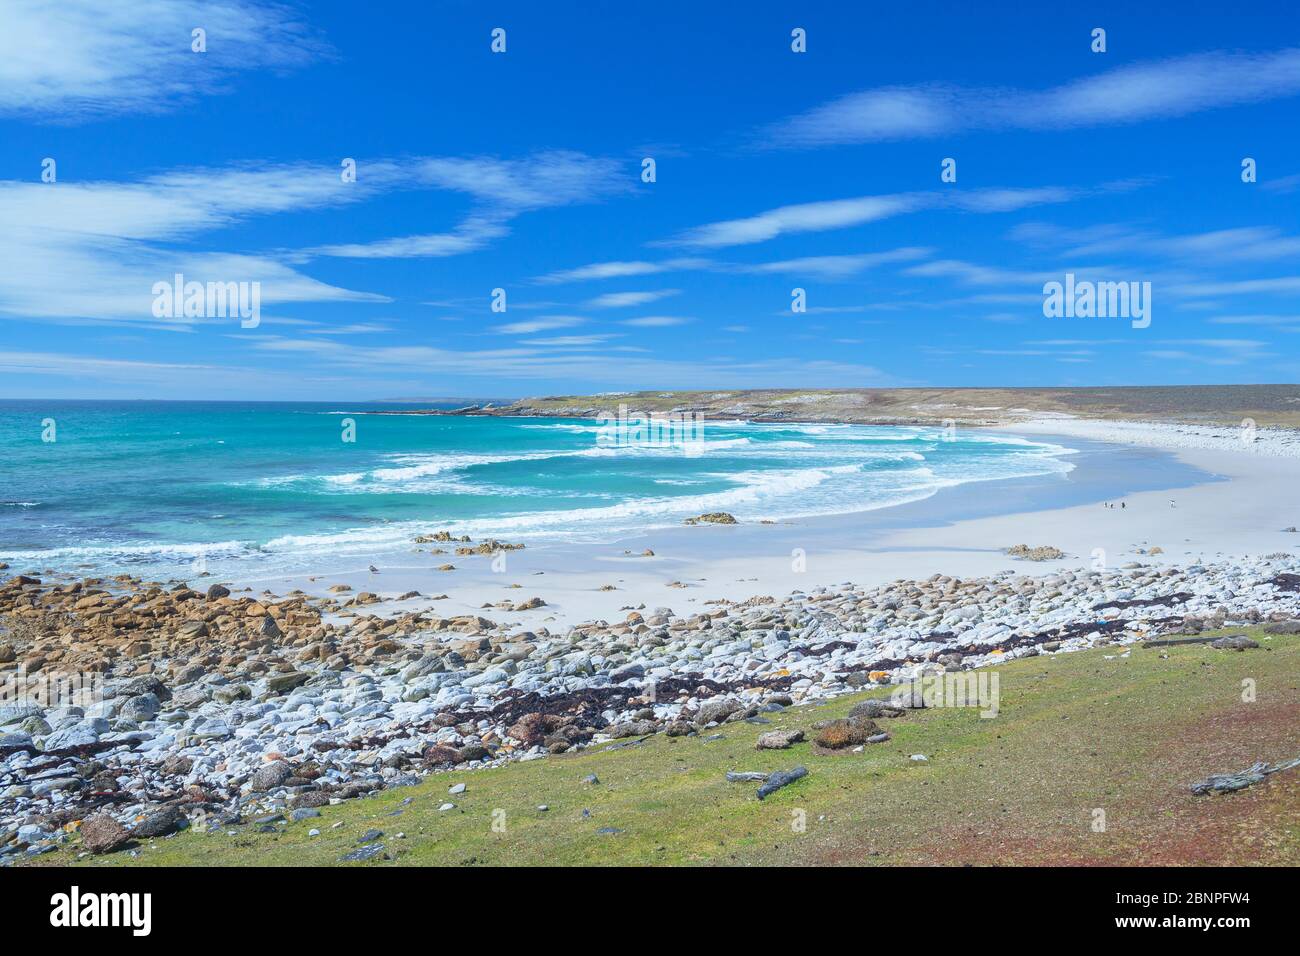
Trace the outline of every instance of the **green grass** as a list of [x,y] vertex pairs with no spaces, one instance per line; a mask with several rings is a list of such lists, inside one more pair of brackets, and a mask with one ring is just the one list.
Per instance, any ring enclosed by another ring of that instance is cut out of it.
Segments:
[[[985,720],[973,709],[933,709],[882,722],[894,738],[856,754],[818,755],[806,742],[786,751],[755,751],[753,742],[764,730],[800,726],[844,714],[868,693],[773,715],[771,725],[725,724],[721,740],[656,736],[633,748],[588,751],[483,770],[435,774],[420,785],[322,809],[322,816],[263,834],[249,826],[149,841],[134,859],[127,852],[77,860],[77,845],[32,860],[36,864],[147,865],[336,865],[367,828],[381,829],[390,859],[348,865],[826,863],[1300,863],[1300,788],[1294,771],[1240,794],[1192,798],[1186,785],[1211,773],[1239,770],[1260,759],[1275,761],[1300,754],[1300,638],[1253,633],[1264,649],[1239,653],[1194,645],[1158,650],[1134,648],[1126,660],[1113,648],[1019,660],[999,668],[1000,714]],[[786,770],[802,763],[810,775],[760,802],[753,784],[727,783],[726,770]],[[1241,701],[1244,678],[1256,681],[1257,702]],[[1095,809],[1106,811],[1106,832],[1093,831]],[[468,792],[449,798],[447,787],[460,781]],[[928,764],[908,760],[912,753],[927,754]],[[591,772],[600,777],[597,786],[581,782]]]

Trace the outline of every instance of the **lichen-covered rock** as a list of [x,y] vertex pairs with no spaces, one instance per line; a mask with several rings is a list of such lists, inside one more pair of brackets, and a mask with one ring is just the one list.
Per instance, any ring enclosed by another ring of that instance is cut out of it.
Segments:
[[697,725],[702,727],[714,722],[721,722],[741,708],[738,702],[730,698],[717,698],[704,702],[700,707],[696,719]]
[[249,778],[249,788],[255,791],[266,791],[282,785],[292,774],[292,769],[286,761],[272,761],[259,769]]
[[771,731],[761,734],[756,743],[756,749],[762,750],[767,749],[787,749],[795,743],[801,742],[804,738],[804,731],[796,729]]
[[131,834],[118,822],[106,814],[98,814],[84,820],[80,829],[83,846],[92,853],[99,854],[108,853],[121,848],[131,839]]

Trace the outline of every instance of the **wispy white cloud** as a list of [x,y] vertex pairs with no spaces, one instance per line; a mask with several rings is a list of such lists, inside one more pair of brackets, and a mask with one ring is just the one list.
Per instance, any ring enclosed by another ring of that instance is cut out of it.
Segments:
[[[330,52],[327,44],[290,5],[246,0],[80,0],[6,0],[0,7],[0,114],[23,115],[38,119],[81,119],[110,114],[165,111],[198,95],[223,92],[238,71],[294,69]],[[191,32],[195,27],[206,30],[207,53],[193,52]]]
[[970,129],[1028,129],[1043,130],[1118,125],[1190,114],[1204,110],[1292,96],[1300,92],[1300,48],[1255,54],[1212,52],[1120,67],[1049,89],[966,88],[946,85],[895,86],[872,89],[846,95],[767,129],[763,139],[772,146],[803,147],[936,137]]
[[588,335],[573,335],[521,340],[522,345],[535,345],[551,347],[588,347],[598,345],[615,337],[610,334],[592,334]]
[[1170,291],[1178,295],[1193,297],[1252,294],[1290,294],[1300,292],[1300,276],[1283,276],[1281,277],[1222,281],[1189,282],[1170,287]]
[[[408,370],[424,376],[461,376],[490,382],[565,379],[630,388],[688,388],[705,380],[716,387],[754,386],[755,381],[774,387],[817,381],[827,386],[887,384],[892,379],[874,367],[849,362],[795,359],[791,357],[751,360],[717,357],[695,361],[661,357],[633,347],[581,348],[574,351],[523,346],[475,351],[460,351],[424,345],[367,346],[316,339],[306,340],[260,336],[250,340],[252,350],[269,355],[311,357],[322,368],[332,367],[391,376]],[[619,352],[619,361],[611,361],[608,352]]]
[[386,333],[394,331],[392,327],[381,323],[352,323],[347,325],[311,327],[304,329],[305,333],[332,336],[357,335],[364,335]]
[[1284,176],[1272,178],[1265,178],[1260,181],[1261,187],[1270,192],[1284,194],[1293,192],[1300,188],[1300,172]]
[[629,291],[603,294],[592,299],[586,304],[593,308],[619,308],[643,305],[679,294],[680,290],[674,289],[663,289],[665,290]]
[[[472,251],[509,232],[507,222],[526,211],[569,201],[597,198],[623,188],[618,163],[573,153],[550,152],[511,161],[488,158],[423,158],[361,162],[356,182],[343,182],[337,165],[305,163],[176,170],[133,182],[0,182],[0,221],[7,227],[0,235],[0,314],[60,321],[150,320],[153,284],[183,273],[187,281],[260,282],[262,302],[389,301],[385,295],[339,288],[307,276],[300,267],[315,256],[382,258],[452,255]],[[457,189],[470,195],[476,206],[451,232],[254,255],[197,251],[192,246],[195,235],[237,225],[256,217],[291,212],[319,212],[360,202],[390,190]],[[178,328],[196,320],[177,319]]]
[[685,257],[681,257],[654,262],[641,260],[633,261],[613,261],[590,264],[537,277],[536,282],[543,284],[553,284],[570,282],[634,277],[685,270],[708,268],[714,264],[708,259]]
[[153,284],[183,273],[187,281],[260,282],[262,302],[387,301],[384,295],[339,288],[307,276],[274,256],[196,251],[190,247],[197,234],[235,225],[253,217],[295,210],[319,210],[366,198],[368,190],[350,190],[331,167],[296,164],[171,172],[137,182],[39,183],[0,181],[0,273],[0,314],[58,321],[103,320],[152,321]]
[[1209,318],[1208,321],[1213,324],[1244,325],[1275,326],[1300,326],[1300,313],[1293,314],[1242,314],[1220,315]]
[[1219,366],[1238,366],[1263,361],[1271,356],[1265,350],[1268,343],[1259,340],[1241,339],[1184,339],[1159,342],[1164,347],[1145,351],[1143,355],[1164,361],[1174,361]]
[[921,247],[904,247],[883,252],[803,257],[759,264],[749,267],[749,271],[759,273],[802,274],[832,279],[852,276],[879,265],[913,261],[923,258],[934,250]]
[[710,248],[752,244],[770,240],[784,234],[813,232],[854,226],[894,216],[923,207],[928,202],[924,194],[898,194],[825,201],[779,207],[750,217],[711,223],[688,230],[667,244]]
[[1008,233],[1010,237],[1036,246],[1058,248],[1066,256],[1090,256],[1099,254],[1124,253],[1146,257],[1161,256],[1173,259],[1219,263],[1227,261],[1266,261],[1300,256],[1300,237],[1290,236],[1275,226],[1237,227],[1168,237],[1148,228],[1110,223],[1074,228],[1039,222],[1019,224]]
[[357,181],[416,188],[436,188],[464,193],[474,198],[475,206],[471,213],[448,231],[323,246],[305,250],[303,254],[351,258],[433,258],[470,253],[509,233],[509,222],[528,211],[596,201],[629,189],[631,181],[617,161],[570,151],[547,151],[520,159],[506,160],[494,157],[424,158],[403,163],[387,161],[360,168]]
[[479,216],[471,216],[445,233],[424,234],[379,240],[366,243],[349,243],[321,246],[306,251],[305,256],[384,259],[395,258],[436,258],[464,254],[483,248],[492,240],[507,235],[510,230],[503,222]]
[[[815,275],[826,278],[840,278],[850,276],[882,264],[920,259],[933,251],[920,247],[904,247],[882,252],[813,256],[755,264],[694,257],[680,257],[657,261],[616,261],[592,264],[539,277],[535,281],[541,284],[548,284],[651,275],[691,270],[734,275],[799,273]],[[631,304],[644,304],[645,299]]]
[[416,179],[436,187],[467,193],[488,205],[512,211],[539,209],[589,201],[600,196],[632,189],[632,178],[617,160],[595,157],[571,150],[549,150],[518,159],[502,159],[494,157],[428,158],[412,164],[412,172]]
[[517,335],[522,334],[531,334],[576,326],[581,324],[585,321],[582,317],[562,315],[551,315],[496,326],[495,331],[505,334]]
[[960,260],[946,259],[919,264],[903,270],[906,275],[929,278],[952,278],[971,285],[1035,285],[1053,277],[1060,278],[1060,271],[1031,271],[1006,269],[1001,267],[985,266]]
[[621,324],[634,327],[655,328],[676,326],[686,324],[692,320],[683,317],[655,315],[656,316],[646,316],[623,320]]
[[672,239],[652,244],[712,248],[760,243],[785,235],[841,229],[923,210],[948,209],[978,213],[1009,212],[1038,205],[1064,202],[1092,194],[1092,190],[1050,186],[960,191],[940,191],[868,196],[783,206],[748,217],[711,223],[692,228]]
[[74,355],[46,352],[18,351],[0,351],[0,370],[16,373],[31,372],[40,372],[72,375],[99,372],[121,372],[133,376],[153,370],[191,371],[215,369],[219,366],[196,363],[179,363],[157,362]]

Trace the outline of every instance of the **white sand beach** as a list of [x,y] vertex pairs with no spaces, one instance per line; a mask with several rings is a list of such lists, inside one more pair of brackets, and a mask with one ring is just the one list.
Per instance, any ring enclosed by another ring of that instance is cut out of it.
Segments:
[[[539,596],[547,606],[526,612],[492,611],[492,618],[524,630],[542,625],[552,630],[592,620],[620,620],[631,609],[669,607],[681,614],[720,599],[736,601],[849,582],[862,586],[942,574],[972,578],[1008,570],[1040,575],[1059,569],[1117,568],[1133,561],[1172,566],[1279,553],[1300,554],[1300,535],[1283,529],[1299,524],[1300,442],[1292,431],[1266,430],[1248,447],[1233,428],[1043,419],[1006,426],[1001,431],[1047,438],[1080,449],[1075,470],[1065,477],[984,482],[943,490],[928,499],[892,508],[774,524],[672,528],[602,543],[544,543],[506,554],[504,572],[494,572],[488,557],[454,558],[455,571],[434,571],[440,562],[416,553],[375,558],[379,572],[345,559],[307,575],[240,582],[280,594],[295,586],[315,595],[338,582],[388,598],[411,591],[448,597],[432,602],[419,598],[373,606],[376,614],[432,606],[443,616],[485,611],[484,606]],[[1003,549],[1019,544],[1056,547],[1066,554],[1060,560],[1035,562],[1009,557]],[[1147,489],[1110,495],[1135,483]]]

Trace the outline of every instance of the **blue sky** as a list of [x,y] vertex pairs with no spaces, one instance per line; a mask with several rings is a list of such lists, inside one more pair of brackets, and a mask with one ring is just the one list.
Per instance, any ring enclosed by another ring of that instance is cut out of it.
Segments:
[[[247,0],[110,3],[7,0],[0,20],[0,397],[77,397],[364,400],[404,396],[514,396],[623,389],[848,386],[1173,384],[1296,381],[1300,370],[1300,20],[1280,2],[1229,16],[1199,3],[1173,17],[1127,3],[979,11],[970,3],[900,5],[659,2],[648,6],[469,2],[273,5]],[[1152,324],[1140,330],[1122,318],[1045,318],[1042,285],[1069,272],[1098,281],[1151,282]],[[262,322],[253,329],[229,317],[155,318],[152,287],[179,272],[198,282],[260,282]],[[357,182],[340,182],[342,159],[356,159]],[[808,312],[791,312],[792,289],[806,290]],[[206,30],[207,52],[191,52],[192,28]],[[791,51],[792,29],[806,29],[807,53]],[[943,159],[956,159],[957,182],[940,182]],[[1256,160],[1258,182],[1242,183],[1243,158]],[[1091,52],[1093,28],[1106,29],[1106,53]],[[655,159],[657,182],[641,182],[643,158]],[[506,289],[506,312],[491,311],[492,289]],[[506,30],[506,53],[489,49],[495,27]],[[56,182],[41,181],[45,158],[56,160]]]

